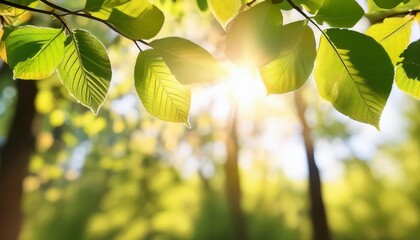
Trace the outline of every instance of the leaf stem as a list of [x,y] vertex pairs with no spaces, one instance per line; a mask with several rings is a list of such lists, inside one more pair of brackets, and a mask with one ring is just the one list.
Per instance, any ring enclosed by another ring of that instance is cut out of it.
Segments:
[[[335,53],[336,53],[340,60],[343,65],[346,66],[345,62],[344,61],[341,56],[334,44],[330,39],[326,33],[321,29],[319,25],[314,22],[311,17],[310,17],[304,12],[296,5],[294,4],[292,0],[286,0],[291,6],[303,16],[317,28],[325,38],[333,49]],[[347,66],[346,69],[349,75],[351,75],[351,74],[347,68]]]
[[141,53],[143,51],[137,41],[133,40],[134,43]]

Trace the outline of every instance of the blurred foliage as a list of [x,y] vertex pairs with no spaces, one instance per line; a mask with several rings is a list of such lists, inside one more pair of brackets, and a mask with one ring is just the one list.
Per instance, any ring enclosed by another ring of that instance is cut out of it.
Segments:
[[[131,81],[133,70],[124,63],[135,60],[132,44],[104,30],[104,26],[80,21],[75,23],[90,30],[107,45],[115,73],[109,97],[97,117],[75,102],[61,86],[56,75],[38,83],[39,92],[35,102],[38,115],[34,124],[37,137],[36,147],[24,183],[25,196],[22,206],[26,215],[21,240],[41,240],[176,239],[234,239],[225,187],[224,163],[225,159],[226,119],[213,111],[221,107],[217,95],[205,100],[206,104],[193,107],[190,130],[180,124],[164,123],[148,115],[138,103]],[[330,225],[335,239],[417,239],[420,233],[420,118],[417,112],[420,104],[407,97],[401,100],[404,106],[404,131],[408,133],[398,141],[385,140],[375,144],[373,158],[365,159],[352,148],[351,138],[360,134],[359,129],[349,128],[345,120],[336,117],[336,113],[314,94],[310,83],[303,89],[310,106],[307,114],[313,128],[317,146],[326,142],[330,154],[342,169],[335,177],[325,180],[323,187]],[[239,123],[240,167],[242,194],[242,206],[245,213],[248,239],[311,239],[307,194],[307,185],[305,177],[291,177],[290,172],[278,162],[292,162],[301,155],[293,150],[299,150],[299,127],[290,107],[290,95],[267,97],[262,94],[267,101],[252,99],[255,105],[243,105],[238,107],[242,117]],[[185,29],[179,35],[194,34],[193,38],[202,38],[218,47],[220,39],[214,36],[205,38],[209,31],[204,26],[220,30],[218,25],[200,13],[195,1],[156,1],[165,11],[169,20],[164,30]],[[5,136],[16,93],[9,78],[2,74],[0,84],[0,136]],[[76,1],[62,1],[68,8],[77,9]],[[207,87],[212,94],[199,94],[206,97],[222,90],[217,87]],[[333,155],[342,148],[350,154]],[[232,106],[223,102],[226,112],[232,111]],[[191,20],[204,19],[202,24]],[[193,91],[206,91],[205,87]],[[287,154],[277,155],[279,150]],[[192,14],[183,16],[187,10]],[[249,95],[241,100],[248,101]]]

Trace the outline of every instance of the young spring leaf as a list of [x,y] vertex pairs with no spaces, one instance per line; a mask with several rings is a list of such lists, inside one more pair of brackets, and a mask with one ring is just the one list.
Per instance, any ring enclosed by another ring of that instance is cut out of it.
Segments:
[[171,72],[169,68],[160,56],[155,50],[147,50],[140,53],[137,59],[134,76],[135,82],[135,87],[138,95],[146,110],[154,116],[162,120],[172,122],[180,122],[185,123],[189,128],[189,123],[188,119],[191,97],[191,93],[189,88],[179,83]]
[[409,15],[405,17],[399,17],[387,18],[381,23],[375,24],[370,27],[366,32],[366,34],[372,37],[382,45],[387,52],[391,59],[393,65],[396,65],[400,55],[408,45],[410,40],[411,30],[412,25],[414,21],[414,16]]
[[175,37],[170,37],[166,38],[160,39],[151,42],[150,44],[163,59],[171,71],[176,77],[177,80],[183,84],[200,83],[214,81],[221,73],[221,68],[216,60],[204,49],[198,45],[186,39]]
[[111,67],[107,52],[101,42],[87,31],[77,29],[69,35],[66,41],[65,56],[59,67],[59,74],[62,82],[72,96],[81,103],[89,108],[96,114],[105,100],[109,89],[112,75]]
[[278,94],[293,91],[304,85],[313,69],[316,53],[316,45],[314,35],[312,29],[308,27],[306,21],[299,21],[284,26],[280,29],[281,37],[278,43],[281,47],[279,55],[276,59],[259,69],[262,78],[267,89],[268,94]]
[[404,1],[405,0],[374,0],[374,1],[378,7],[386,9],[390,9],[395,7]]
[[278,43],[280,36],[279,30],[282,23],[282,15],[279,6],[271,3],[271,1],[265,1],[256,5],[250,9],[238,15],[232,23],[226,37],[226,54],[236,65],[248,65],[260,67],[271,61],[277,57],[280,46]]
[[315,17],[316,21],[321,24],[324,22],[328,23],[330,26],[348,28],[353,26],[363,17],[364,11],[358,3],[354,0],[325,0],[322,6]]
[[380,116],[389,96],[392,86],[394,74],[392,62],[382,46],[376,42],[373,38],[351,30],[329,29],[325,32],[333,44],[332,47],[325,37],[322,37],[318,51],[314,74],[318,89],[322,97],[333,104],[337,110],[355,120],[373,125],[379,129]]
[[407,49],[401,54],[401,60],[398,64],[396,70],[396,85],[403,91],[417,98],[420,98],[420,40],[417,40],[409,45]]
[[243,5],[243,1],[241,0],[208,0],[208,4],[209,8],[213,15],[219,22],[223,27],[227,27],[226,26],[239,12]]
[[8,62],[14,73],[14,78],[38,80],[50,76],[56,69],[62,60],[64,55],[64,47],[65,35],[63,29],[45,28],[30,26],[17,27],[12,33],[10,33],[5,42]]

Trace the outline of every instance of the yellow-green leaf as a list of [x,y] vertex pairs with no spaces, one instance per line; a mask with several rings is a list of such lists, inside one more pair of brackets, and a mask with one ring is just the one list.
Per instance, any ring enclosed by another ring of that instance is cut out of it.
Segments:
[[268,64],[260,68],[259,71],[267,89],[268,94],[278,94],[293,91],[304,85],[312,71],[316,55],[316,45],[314,35],[312,29],[308,27],[306,21],[299,21],[284,26],[280,29],[281,37],[278,43],[281,47],[280,52],[277,58]]
[[77,29],[67,38],[66,45],[66,50],[64,59],[59,68],[59,72],[60,78],[63,84],[68,90],[73,97],[81,103],[89,108],[96,114],[105,100],[109,89],[112,75],[111,67],[107,52],[101,42],[87,31]]
[[147,50],[140,53],[137,59],[134,76],[135,80],[135,87],[138,95],[146,110],[154,116],[162,120],[172,122],[180,122],[185,123],[189,128],[189,123],[188,119],[191,97],[191,93],[189,88],[179,83],[157,51],[153,50]]
[[239,12],[243,5],[243,1],[241,0],[208,0],[208,4],[209,8],[213,15],[219,22],[223,27],[227,27],[226,26]]
[[366,35],[351,30],[329,29],[325,32],[333,45],[330,44],[325,37],[322,37],[317,55],[314,74],[318,89],[322,97],[333,104],[337,110],[355,120],[373,125],[379,129],[380,116],[388,98],[392,88],[394,73],[392,62],[383,47],[372,38]]
[[398,5],[404,1],[402,0],[375,0],[373,1],[377,4],[376,5],[382,8],[389,9],[396,7]]
[[45,28],[30,26],[23,26],[15,29],[7,38],[5,42],[8,62],[12,68],[14,73],[14,78],[37,80],[45,78],[51,75],[55,71],[62,60],[64,55],[64,47],[65,35],[63,29]]
[[409,15],[405,17],[399,17],[387,18],[381,23],[375,24],[370,27],[366,32],[366,34],[372,37],[382,45],[387,52],[391,59],[393,65],[396,65],[398,61],[400,55],[408,45],[410,40],[411,30],[412,25],[414,21],[414,16]]
[[396,85],[403,91],[415,97],[420,99],[420,40],[417,40],[409,45],[407,49],[401,54],[401,60],[398,64],[396,70]]

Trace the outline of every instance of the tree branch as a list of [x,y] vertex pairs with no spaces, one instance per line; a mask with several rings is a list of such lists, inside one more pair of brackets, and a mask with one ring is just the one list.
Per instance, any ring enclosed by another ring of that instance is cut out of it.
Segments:
[[60,11],[64,13],[56,13],[52,11],[48,11],[40,9],[30,7],[3,0],[1,0],[0,3],[1,4],[7,5],[13,7],[25,10],[42,14],[51,15],[55,17],[67,28],[66,24],[61,17],[67,16],[68,15],[72,15],[86,18],[100,22],[104,24],[117,33],[122,36],[126,38],[131,40],[140,42],[145,45],[150,46],[149,43],[141,39],[132,39],[128,37],[120,32],[111,24],[105,20],[88,14],[77,11],[75,12],[57,5],[46,0],[41,0],[41,2],[52,8]]

